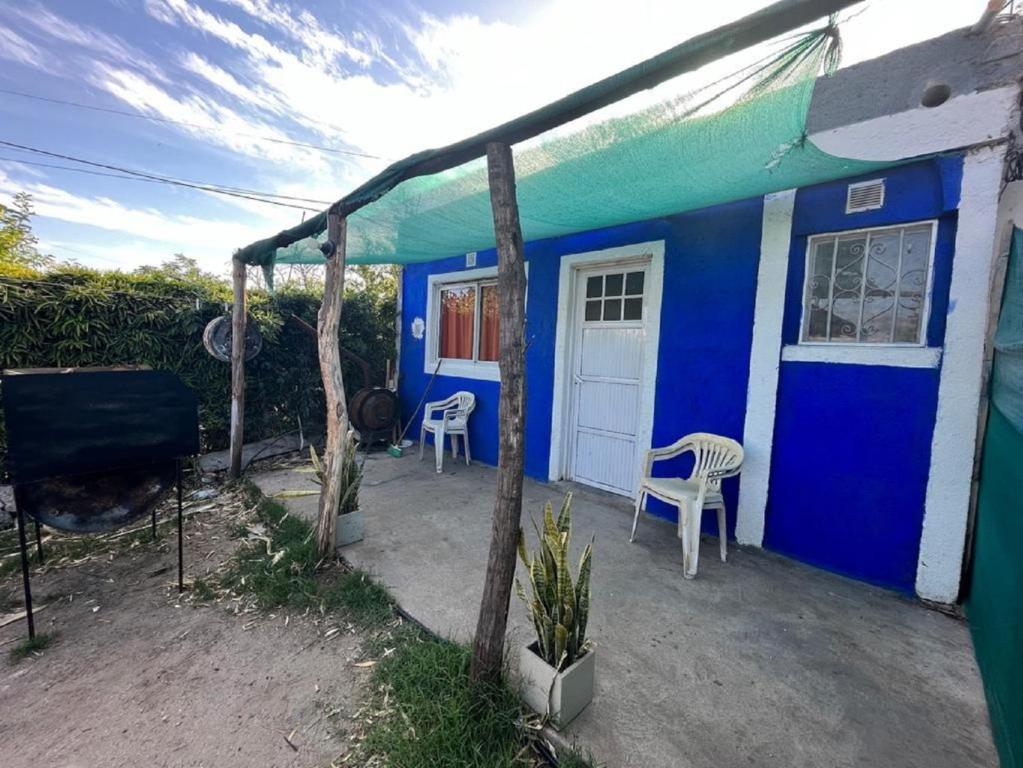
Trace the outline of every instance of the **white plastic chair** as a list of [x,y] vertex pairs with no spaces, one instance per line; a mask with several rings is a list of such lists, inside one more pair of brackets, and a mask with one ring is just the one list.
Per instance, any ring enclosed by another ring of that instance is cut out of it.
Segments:
[[[460,434],[463,438],[466,465],[470,465],[471,457],[468,434],[468,419],[475,406],[475,395],[467,391],[459,391],[445,400],[426,403],[421,428],[419,446],[419,460],[423,459],[426,432],[434,433],[436,472],[441,473],[443,468],[444,436],[449,435],[451,439],[452,458],[457,459],[458,453],[457,439]],[[433,418],[433,411],[441,411],[440,418]]]
[[[727,561],[726,507],[721,491],[721,479],[738,474],[743,460],[743,449],[739,443],[729,438],[707,433],[694,433],[683,437],[672,445],[647,451],[643,475],[640,481],[636,498],[634,519],[630,541],[634,541],[640,513],[650,496],[678,507],[678,535],[683,544],[684,577],[693,578],[697,573],[699,554],[700,524],[703,510],[712,509],[717,511],[721,562]],[[689,478],[652,476],[653,464],[657,461],[669,459],[687,452],[694,453],[694,465]]]

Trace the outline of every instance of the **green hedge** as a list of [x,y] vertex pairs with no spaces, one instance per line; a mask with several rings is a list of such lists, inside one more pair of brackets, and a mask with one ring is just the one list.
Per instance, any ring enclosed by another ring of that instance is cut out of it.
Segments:
[[[216,361],[201,344],[205,324],[225,312],[231,297],[227,284],[202,277],[194,279],[158,274],[129,274],[72,268],[21,277],[0,275],[0,368],[64,367],[127,364],[142,364],[176,373],[198,394],[203,451],[225,448],[228,444],[230,403],[229,364]],[[249,293],[249,310],[265,339],[261,353],[247,365],[245,438],[248,442],[296,429],[299,417],[306,432],[323,427],[324,400],[314,339],[284,322],[293,313],[315,326],[321,293],[283,290],[272,296],[258,290]],[[387,360],[394,357],[394,300],[348,290],[343,307],[341,344],[370,362],[373,385],[382,384]],[[346,361],[343,367],[349,395],[362,386],[361,371]],[[7,454],[0,413],[0,474]]]

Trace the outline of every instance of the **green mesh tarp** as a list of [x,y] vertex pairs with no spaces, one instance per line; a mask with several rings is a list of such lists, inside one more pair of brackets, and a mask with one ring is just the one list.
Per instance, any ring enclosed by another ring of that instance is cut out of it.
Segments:
[[[678,105],[662,105],[628,117],[610,120],[515,152],[518,197],[523,235],[527,241],[663,216],[865,172],[880,165],[831,157],[803,138],[807,106],[813,82],[809,77],[805,82],[750,99],[718,114],[679,120],[672,115]],[[349,216],[347,258],[354,263],[407,263],[431,260],[495,246],[485,160],[481,159],[442,173],[405,182],[378,201]],[[322,256],[311,241],[302,241],[278,252],[277,263],[322,263]]]
[[992,402],[983,449],[970,592],[966,606],[978,662],[982,675],[995,742],[1004,768],[1023,768],[1023,556],[1023,506],[1019,501],[1023,478],[1023,305],[1023,231],[1016,229],[995,343]]
[[1007,273],[1002,307],[994,339],[995,361],[992,378],[992,400],[1017,431],[1023,433],[1023,230],[1015,229],[1013,234],[1012,255]]

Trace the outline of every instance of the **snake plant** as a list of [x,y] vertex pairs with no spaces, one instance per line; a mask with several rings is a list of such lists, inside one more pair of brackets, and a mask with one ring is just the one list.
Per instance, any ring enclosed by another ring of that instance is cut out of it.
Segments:
[[[353,431],[348,431],[341,456],[343,464],[341,475],[342,494],[339,505],[338,514],[343,515],[357,510],[359,506],[358,494],[362,476],[362,470],[357,460],[357,445]],[[315,475],[314,482],[321,486],[325,483],[326,469],[316,452],[314,447],[310,445],[310,456]]]
[[518,554],[529,575],[532,597],[528,596],[517,578],[515,583],[516,593],[525,602],[537,636],[539,655],[551,666],[560,671],[566,669],[589,650],[590,644],[585,635],[590,605],[590,575],[593,540],[587,544],[582,553],[576,573],[575,585],[569,565],[569,552],[571,540],[571,510],[572,494],[565,496],[556,519],[550,501],[544,507],[542,529],[532,520],[538,541],[538,547],[531,557],[527,551],[523,529],[519,529]]

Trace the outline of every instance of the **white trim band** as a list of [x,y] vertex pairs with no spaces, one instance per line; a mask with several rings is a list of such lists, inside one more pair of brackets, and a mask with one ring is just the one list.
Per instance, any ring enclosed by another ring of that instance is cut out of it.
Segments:
[[1018,86],[1013,85],[958,96],[935,108],[920,107],[811,134],[808,139],[824,152],[841,157],[866,160],[897,160],[989,142],[1006,136],[1009,131],[1008,117],[1019,92]]
[[945,338],[945,350],[941,371],[916,581],[916,591],[919,597],[941,603],[954,603],[958,595],[968,519],[982,380],[984,346],[996,245],[1000,185],[1005,147],[976,149],[965,156]]
[[786,362],[808,362],[908,368],[937,368],[941,362],[942,349],[938,347],[883,345],[848,345],[834,343],[830,344],[809,344],[787,345],[782,350],[782,360]]
[[764,534],[778,389],[779,363],[795,194],[795,189],[764,196],[761,245],[755,302],[745,420],[743,433],[744,465],[741,473],[735,538],[742,544],[762,546]]

